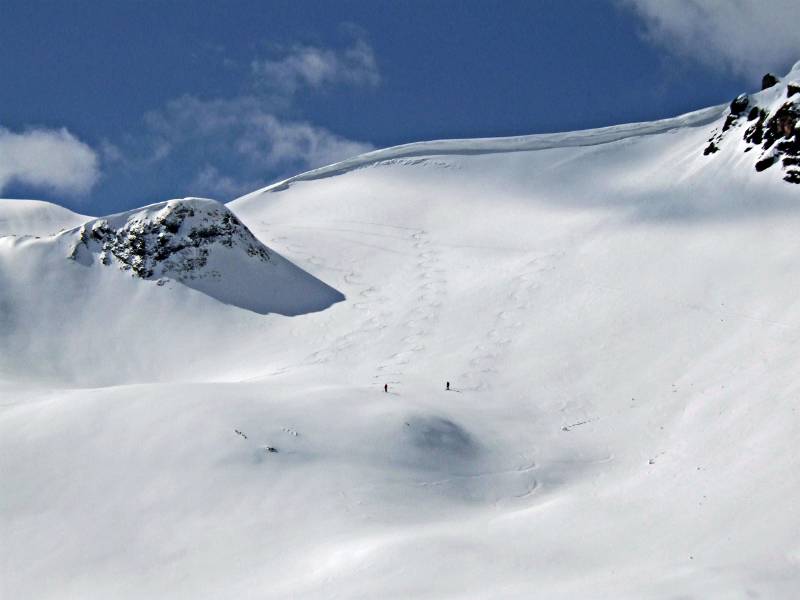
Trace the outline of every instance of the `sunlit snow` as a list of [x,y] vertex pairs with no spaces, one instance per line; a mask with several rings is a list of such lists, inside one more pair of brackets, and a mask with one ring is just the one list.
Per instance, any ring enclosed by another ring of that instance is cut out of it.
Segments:
[[[70,231],[89,219],[47,208],[45,232],[19,201],[0,202],[0,238],[0,596],[11,598],[508,598],[570,599],[795,598],[800,587],[800,411],[800,185],[785,182],[778,166],[758,173],[737,140],[706,157],[702,151],[728,110],[725,105],[668,121],[552,136],[439,142],[377,152],[288,180],[227,205],[259,241],[345,300],[296,316],[254,311],[169,278],[166,284],[133,276],[118,265],[69,261]],[[25,237],[64,230],[58,237]]]

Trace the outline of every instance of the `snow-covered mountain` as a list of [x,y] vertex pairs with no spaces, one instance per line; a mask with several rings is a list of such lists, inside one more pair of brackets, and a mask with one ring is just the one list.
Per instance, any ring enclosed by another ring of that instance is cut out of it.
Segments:
[[[288,179],[223,206],[202,200],[173,201],[98,220],[63,214],[35,234],[17,201],[0,202],[0,222],[17,222],[0,241],[0,520],[2,597],[329,598],[795,598],[800,587],[800,458],[792,451],[800,433],[800,300],[800,186],[795,183],[799,65],[768,88],[727,104],[668,120],[571,133],[496,139],[426,142],[378,151]],[[284,310],[268,310],[259,291],[280,280],[289,291]]]
[[219,353],[231,358],[233,369],[259,353],[269,326],[256,316],[271,313],[290,317],[322,310],[345,298],[342,294],[266,247],[229,209],[216,201],[193,198],[165,202],[99,219],[79,216],[39,202],[38,212],[56,215],[46,225],[73,224],[73,228],[45,237],[24,235],[28,203],[0,202],[8,222],[17,223],[17,234],[0,237],[0,306],[4,307],[0,322],[6,351],[0,353],[0,373],[12,380],[58,380],[75,385],[92,385],[138,381],[194,379],[198,369],[215,374],[220,364]]
[[270,252],[228,208],[212,200],[191,198],[166,202],[106,218],[92,220],[65,234],[70,244],[69,258],[88,267],[96,263],[107,266],[114,265],[140,279],[156,279],[160,286],[173,279],[229,304],[262,313],[276,313],[292,316],[323,309],[343,299],[342,295],[274,253]]

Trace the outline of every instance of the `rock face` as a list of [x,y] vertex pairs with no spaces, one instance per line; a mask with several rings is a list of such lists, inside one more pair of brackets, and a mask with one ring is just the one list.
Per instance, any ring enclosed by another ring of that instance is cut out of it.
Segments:
[[[707,156],[717,153],[725,146],[730,146],[730,151],[752,152],[755,171],[761,172],[779,164],[784,172],[784,180],[790,183],[800,183],[800,92],[796,83],[779,84],[778,79],[768,73],[764,78],[765,91],[750,97],[743,94],[733,100],[721,128],[714,130],[703,152]],[[734,149],[734,139],[738,139],[744,144],[738,144],[738,149]]]
[[83,248],[96,255],[103,265],[113,264],[137,277],[148,279],[168,276],[179,280],[218,276],[222,274],[206,269],[209,256],[215,245],[240,250],[257,261],[266,262],[270,261],[270,253],[237,218],[230,210],[215,201],[195,199],[169,201],[155,210],[144,209],[121,218],[109,217],[88,222],[79,229],[78,238],[71,249],[70,258],[77,259]]
[[240,220],[224,205],[212,200],[191,198],[160,203],[132,211],[90,221],[75,229],[62,233],[69,242],[68,258],[87,267],[116,268],[142,280],[155,280],[160,286],[177,282],[206,294],[222,302],[257,312],[294,315],[321,310],[343,299],[343,295],[264,246]]
[[745,111],[749,103],[749,98],[747,94],[740,94],[731,102],[730,107],[730,113],[733,115],[739,115]]
[[774,86],[778,83],[778,79],[773,73],[768,73],[763,76],[762,81],[761,89],[764,90]]

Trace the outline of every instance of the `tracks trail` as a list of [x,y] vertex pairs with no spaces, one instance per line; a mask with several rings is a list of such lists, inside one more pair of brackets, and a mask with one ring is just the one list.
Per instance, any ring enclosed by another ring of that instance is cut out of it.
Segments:
[[515,338],[515,333],[525,325],[526,314],[533,305],[533,297],[537,289],[541,287],[548,274],[556,269],[556,264],[564,253],[545,253],[530,258],[524,265],[521,273],[512,278],[504,301],[495,314],[492,326],[483,336],[483,340],[474,347],[466,371],[462,372],[459,380],[464,382],[462,389],[476,391],[490,390],[492,380],[501,375],[502,362]]

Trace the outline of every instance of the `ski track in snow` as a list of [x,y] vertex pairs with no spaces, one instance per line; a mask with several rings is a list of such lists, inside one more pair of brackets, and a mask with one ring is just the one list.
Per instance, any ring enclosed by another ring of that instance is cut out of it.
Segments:
[[484,341],[474,347],[468,364],[469,368],[461,373],[459,381],[467,382],[460,389],[474,391],[487,391],[491,389],[493,380],[502,376],[500,369],[503,359],[507,354],[515,339],[515,332],[524,326],[524,321],[532,307],[534,294],[546,280],[548,274],[556,269],[557,260],[562,257],[564,253],[553,253],[536,256],[525,263],[523,272],[513,277],[509,286],[509,291],[505,297],[506,303],[496,312],[493,327],[484,334]]
[[[307,355],[298,366],[304,366],[328,363],[338,354],[361,346],[390,327],[402,332],[396,351],[378,359],[372,379],[381,387],[386,383],[392,386],[401,385],[404,377],[417,361],[423,357],[426,350],[425,341],[435,332],[447,286],[444,269],[440,268],[440,250],[436,248],[427,231],[418,228],[400,227],[391,224],[357,221],[349,224],[360,226],[361,230],[329,227],[319,228],[328,233],[355,233],[404,242],[400,250],[380,246],[383,251],[400,252],[409,256],[414,264],[410,279],[414,282],[412,295],[414,299],[413,307],[398,316],[388,307],[388,298],[379,285],[373,282],[367,283],[360,262],[354,259],[347,268],[329,265],[322,257],[314,254],[297,241],[288,242],[288,237],[284,235],[271,238],[270,243],[283,249],[287,255],[300,264],[316,270],[341,272],[342,288],[349,290],[348,303],[355,315],[351,330],[328,341],[323,347]],[[386,230],[401,231],[397,233],[387,234]]]
[[401,384],[407,369],[413,368],[414,363],[422,358],[426,350],[426,340],[435,332],[447,286],[444,269],[439,268],[439,255],[441,251],[435,248],[429,238],[429,234],[421,229],[412,232],[409,236],[414,253],[415,268],[412,280],[416,283],[413,294],[416,298],[415,306],[401,317],[400,326],[404,334],[401,340],[402,345],[399,350],[379,362],[374,379],[394,385]]

